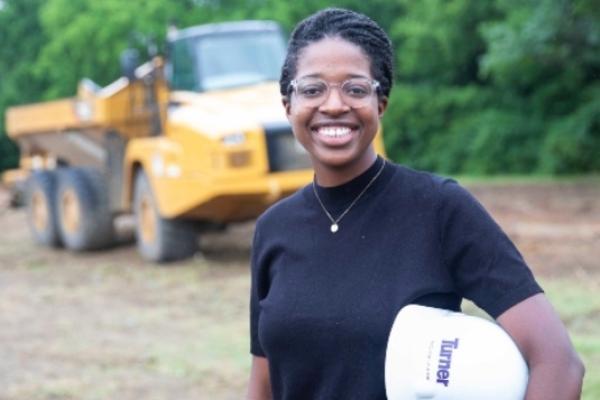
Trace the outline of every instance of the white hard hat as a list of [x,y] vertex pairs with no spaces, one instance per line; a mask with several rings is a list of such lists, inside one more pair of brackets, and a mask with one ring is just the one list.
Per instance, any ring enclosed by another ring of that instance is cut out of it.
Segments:
[[447,400],[524,400],[528,378],[528,368],[520,352],[508,334],[496,324],[484,319],[446,310],[416,305],[408,305],[398,312],[389,337],[385,363],[385,378],[386,392],[388,400],[411,400],[424,399]]

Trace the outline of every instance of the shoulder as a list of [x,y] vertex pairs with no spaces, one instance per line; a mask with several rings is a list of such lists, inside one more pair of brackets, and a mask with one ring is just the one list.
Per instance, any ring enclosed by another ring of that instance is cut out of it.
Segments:
[[426,171],[414,169],[410,167],[399,164],[392,164],[396,171],[396,177],[407,181],[407,183],[412,183],[414,188],[427,189],[434,189],[445,182],[451,180],[451,179]]
[[256,231],[266,232],[278,231],[281,229],[285,229],[295,222],[296,219],[303,213],[306,208],[306,192],[309,188],[309,186],[305,186],[293,194],[280,200],[272,205],[258,217],[256,224]]
[[399,175],[405,179],[405,184],[418,192],[431,192],[440,196],[442,200],[448,200],[452,201],[456,200],[460,201],[474,199],[468,190],[452,178],[425,171],[416,170],[402,165],[393,164],[399,170]]
[[465,188],[452,178],[425,171],[416,170],[402,165],[392,164],[395,170],[389,196],[395,204],[405,206],[413,212],[431,213],[443,222],[448,222],[454,216],[461,215],[467,219],[478,218],[487,214],[484,208],[474,196]]
[[436,202],[441,198],[453,195],[454,190],[465,191],[454,179],[429,172],[415,169],[399,164],[392,164],[394,169],[393,184],[394,189],[402,192],[405,196],[409,196],[411,200],[416,201],[430,200]]

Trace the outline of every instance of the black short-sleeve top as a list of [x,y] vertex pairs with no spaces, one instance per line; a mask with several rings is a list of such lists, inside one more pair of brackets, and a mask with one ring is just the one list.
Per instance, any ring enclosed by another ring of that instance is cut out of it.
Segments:
[[[268,358],[274,398],[280,400],[385,399],[384,366],[387,339],[396,314],[405,305],[413,303],[459,310],[462,298],[470,299],[494,318],[515,304],[541,291],[520,254],[508,237],[474,198],[454,181],[411,169],[386,161],[382,173],[339,223],[339,232],[331,233],[329,220],[315,196],[312,184],[268,209],[257,221],[252,251],[252,281],[250,309],[251,354]],[[379,157],[370,168],[352,181],[336,187],[316,187],[323,204],[334,217],[341,214],[375,175],[384,161]]]

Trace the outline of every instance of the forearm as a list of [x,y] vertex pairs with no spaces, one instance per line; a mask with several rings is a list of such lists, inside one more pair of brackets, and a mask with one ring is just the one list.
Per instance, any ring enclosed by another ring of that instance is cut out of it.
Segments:
[[272,400],[272,395],[270,383],[270,379],[268,361],[266,358],[253,356],[250,376],[246,398],[246,400]]
[[584,372],[584,365],[574,353],[569,359],[558,362],[552,362],[540,363],[531,367],[528,387],[525,400],[575,400],[580,399]]
[[263,395],[253,395],[249,393],[245,400],[272,400],[272,397],[267,397]]
[[268,392],[261,390],[255,391],[250,386],[246,397],[245,400],[272,400],[272,397],[270,391]]
[[529,382],[526,394],[526,400],[574,400],[580,398],[584,371],[584,366],[576,352],[559,317],[543,294],[538,294],[519,303],[508,310],[498,317],[498,321],[514,340],[524,357],[529,367],[530,373]]

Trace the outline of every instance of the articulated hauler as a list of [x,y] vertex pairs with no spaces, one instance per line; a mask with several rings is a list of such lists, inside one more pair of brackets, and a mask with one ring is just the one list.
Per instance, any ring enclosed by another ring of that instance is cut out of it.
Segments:
[[[270,21],[242,21],[198,26],[168,32],[168,58],[157,57],[138,67],[131,50],[125,52],[122,61],[125,75],[102,89],[86,78],[79,83],[77,97],[9,108],[6,117],[7,133],[18,143],[21,153],[20,168],[6,173],[4,179],[15,188],[22,185],[30,229],[35,241],[41,244],[78,251],[105,248],[116,242],[114,220],[117,215],[133,213],[138,251],[144,258],[158,263],[190,257],[198,249],[198,234],[202,229],[255,218],[271,204],[310,182],[313,173],[308,155],[295,140],[283,109],[277,83],[285,52],[285,40],[279,25]],[[375,144],[379,152],[384,151],[379,134]]]

